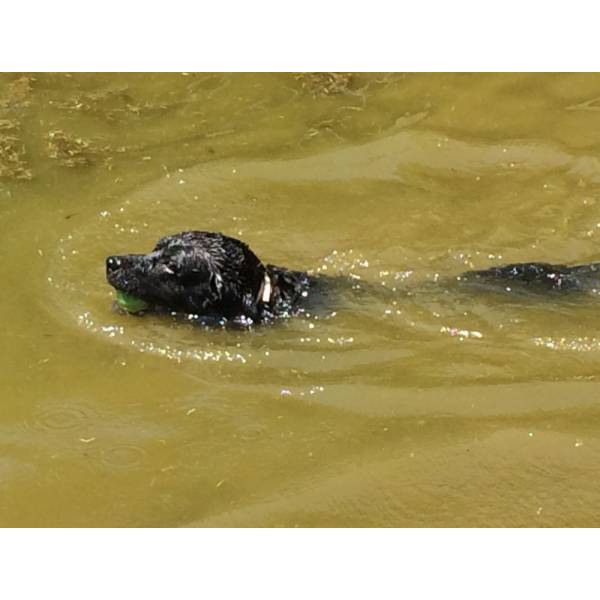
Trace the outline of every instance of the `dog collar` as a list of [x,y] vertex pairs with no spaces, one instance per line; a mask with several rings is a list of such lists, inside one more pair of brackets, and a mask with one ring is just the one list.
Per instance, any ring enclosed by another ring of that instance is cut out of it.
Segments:
[[259,292],[259,296],[261,300],[264,304],[268,304],[270,302],[272,294],[272,284],[269,276],[265,271],[264,279]]

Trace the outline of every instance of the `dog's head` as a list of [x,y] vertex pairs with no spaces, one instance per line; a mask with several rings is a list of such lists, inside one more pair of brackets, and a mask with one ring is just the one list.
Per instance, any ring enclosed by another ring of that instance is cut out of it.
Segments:
[[245,316],[256,320],[270,289],[270,282],[265,267],[247,245],[240,241],[217,233],[192,231],[161,238],[150,254],[132,254],[107,257],[106,265],[107,280],[114,288],[147,303],[153,308],[204,315],[215,315],[227,318]]

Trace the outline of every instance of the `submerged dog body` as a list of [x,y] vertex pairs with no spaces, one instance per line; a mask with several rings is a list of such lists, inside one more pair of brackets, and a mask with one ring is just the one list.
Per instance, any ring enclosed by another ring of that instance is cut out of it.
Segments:
[[[132,254],[108,257],[106,263],[107,280],[115,289],[143,302],[144,308],[157,311],[195,315],[218,323],[231,322],[245,325],[268,322],[280,317],[292,316],[304,312],[325,296],[333,284],[334,278],[310,274],[263,263],[245,243],[219,233],[190,231],[165,237],[159,240],[153,251],[147,254]],[[566,291],[600,292],[600,263],[574,266],[556,265],[544,263],[519,263],[485,270],[467,272],[457,278],[458,282],[494,287],[501,285],[510,290],[516,285],[533,292]]]
[[300,272],[262,263],[245,243],[219,233],[196,231],[188,231],[160,239],[152,252],[145,254],[133,254],[108,257],[106,263],[107,280],[116,289],[144,301],[154,310],[191,314],[222,320],[246,322],[266,322],[278,317],[294,315],[302,311],[306,300],[319,282],[319,278]]
[[516,284],[529,291],[536,292],[554,291],[600,293],[600,263],[595,263],[571,266],[536,262],[529,263],[518,263],[495,267],[484,270],[466,272],[460,276],[458,280],[486,285],[498,285]]

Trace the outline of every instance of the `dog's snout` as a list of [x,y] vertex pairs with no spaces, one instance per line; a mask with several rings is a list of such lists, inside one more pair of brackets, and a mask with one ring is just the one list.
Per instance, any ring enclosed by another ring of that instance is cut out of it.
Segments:
[[119,257],[113,256],[111,256],[107,258],[106,262],[106,266],[108,271],[113,271],[121,267],[121,261]]

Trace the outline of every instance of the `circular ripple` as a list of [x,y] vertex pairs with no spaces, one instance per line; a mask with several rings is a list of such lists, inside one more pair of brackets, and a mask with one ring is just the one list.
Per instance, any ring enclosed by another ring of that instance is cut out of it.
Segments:
[[90,419],[92,411],[80,406],[64,405],[58,406],[45,406],[34,409],[33,413],[26,423],[26,427],[40,432],[73,430],[82,427],[88,423]]
[[117,444],[101,450],[99,456],[101,462],[106,466],[118,469],[131,469],[139,466],[144,462],[147,453],[142,447],[131,444]]

